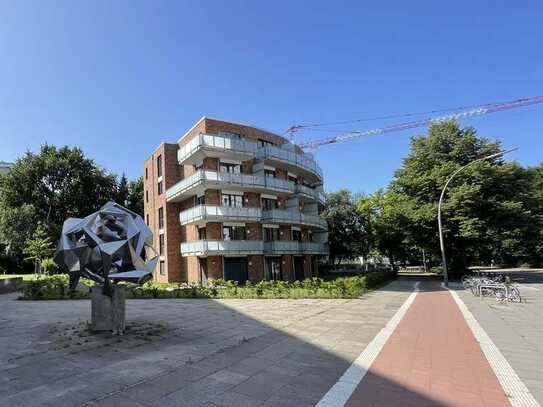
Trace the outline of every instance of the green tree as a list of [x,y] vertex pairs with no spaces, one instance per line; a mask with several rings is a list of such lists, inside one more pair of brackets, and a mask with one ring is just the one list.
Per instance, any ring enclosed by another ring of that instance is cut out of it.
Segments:
[[49,258],[53,255],[54,249],[52,241],[44,227],[39,224],[33,237],[26,240],[23,252],[26,256],[25,260],[30,260],[34,262],[34,270],[35,274],[41,274],[41,266],[42,260]]
[[330,258],[334,264],[336,259],[340,262],[344,259],[351,259],[358,256],[366,255],[369,248],[364,219],[357,210],[355,200],[350,191],[344,189],[337,192],[327,194],[325,206],[322,216],[327,221],[329,237]]
[[129,183],[129,191],[127,201],[127,208],[138,214],[143,217],[144,213],[144,196],[143,177],[139,177],[139,178]]
[[[541,222],[534,210],[538,211],[528,172],[516,163],[506,163],[503,158],[495,158],[469,167],[450,184],[443,206],[443,214],[446,244],[452,270],[463,270],[467,264],[493,261],[511,263],[529,260],[533,255],[524,246],[541,228]],[[411,140],[411,151],[395,174],[389,192],[403,196],[402,200],[407,203],[405,230],[412,245],[429,250],[437,257],[439,253],[436,218],[439,195],[447,177],[460,167],[478,158],[498,152],[500,148],[499,142],[479,137],[473,127],[460,128],[456,122],[443,122],[430,126],[427,137],[416,137]]]
[[129,182],[127,178],[124,173],[123,173],[117,185],[116,191],[115,202],[123,206],[127,206],[127,204],[129,197],[130,192],[129,189]]
[[23,243],[32,237],[36,230],[37,223],[41,221],[52,239],[56,239],[60,232],[62,224],[66,218],[85,216],[96,210],[107,201],[115,198],[116,190],[115,176],[107,173],[92,160],[86,157],[79,148],[57,147],[49,145],[43,145],[38,153],[27,152],[21,159],[17,160],[12,169],[6,174],[0,177],[0,242],[12,256],[22,257]]

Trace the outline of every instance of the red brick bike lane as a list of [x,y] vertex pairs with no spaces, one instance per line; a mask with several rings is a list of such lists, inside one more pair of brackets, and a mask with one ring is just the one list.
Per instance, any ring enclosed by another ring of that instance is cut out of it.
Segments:
[[345,405],[351,407],[360,406],[510,406],[509,402],[500,384],[457,305],[449,292],[441,288],[437,282],[425,282],[407,312],[383,347],[368,371]]

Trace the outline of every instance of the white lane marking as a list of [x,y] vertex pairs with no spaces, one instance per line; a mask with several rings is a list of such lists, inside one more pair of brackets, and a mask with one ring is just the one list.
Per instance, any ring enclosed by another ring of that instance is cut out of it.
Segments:
[[419,290],[420,281],[417,281],[414,286],[414,290],[394,315],[383,328],[366,347],[338,381],[323,397],[315,407],[338,407],[344,405],[358,385],[362,380],[378,355],[413,302]]
[[499,381],[504,391],[508,397],[512,407],[536,407],[541,405],[535,399],[529,390],[521,380],[495,344],[493,342],[455,291],[448,289],[462,313],[467,323],[474,335],[491,367]]

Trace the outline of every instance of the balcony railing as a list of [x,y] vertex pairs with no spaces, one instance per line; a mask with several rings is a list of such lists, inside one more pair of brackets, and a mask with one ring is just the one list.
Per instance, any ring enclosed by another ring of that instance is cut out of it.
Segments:
[[269,210],[262,210],[262,221],[268,221],[274,223],[293,223],[297,224],[300,223],[300,211],[289,210],[275,209]]
[[301,213],[300,216],[300,223],[306,225],[317,227],[324,230],[327,230],[327,222],[319,216],[318,215],[314,215]]
[[322,204],[324,204],[325,200],[325,196],[323,192],[319,190],[311,188],[301,184],[297,184],[295,192],[298,194],[302,195],[307,198],[314,200]]
[[199,134],[178,150],[178,161],[182,164],[193,155],[200,150],[213,150],[230,152],[236,154],[251,156],[256,156],[257,146],[256,142],[240,139],[236,139],[222,136],[205,134]]
[[264,253],[285,254],[301,254],[302,252],[301,246],[301,242],[297,241],[278,240],[274,241],[264,241]]
[[328,249],[326,245],[322,243],[314,242],[302,242],[301,249],[301,251],[305,254],[328,254]]
[[238,254],[242,255],[251,254],[263,254],[263,241],[259,240],[199,240],[195,241],[181,243],[181,253],[183,256],[198,255],[209,255],[218,254],[222,255],[229,254]]
[[180,195],[188,194],[190,190],[203,183],[222,186],[237,187],[244,189],[272,190],[291,193],[295,192],[295,184],[290,181],[278,178],[267,177],[250,174],[241,174],[211,171],[203,170],[199,170],[190,176],[178,182],[166,191],[166,199],[170,200]]
[[322,170],[313,158],[301,153],[299,153],[274,146],[266,146],[258,148],[257,157],[261,159],[275,159],[297,167],[300,167],[318,176],[321,181],[323,178],[323,174]]
[[199,205],[180,212],[180,223],[183,225],[200,221],[201,220],[214,220],[227,219],[233,221],[235,220],[240,221],[257,221],[261,219],[261,208],[238,207],[203,205]]

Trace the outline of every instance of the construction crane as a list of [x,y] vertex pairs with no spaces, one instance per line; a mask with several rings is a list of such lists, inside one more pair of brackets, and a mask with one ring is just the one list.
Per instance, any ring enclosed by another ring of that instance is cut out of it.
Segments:
[[[314,141],[310,141],[299,144],[299,147],[306,149],[315,149],[323,145],[339,143],[348,141],[368,136],[378,135],[415,128],[428,126],[435,123],[444,122],[450,120],[457,120],[494,113],[502,111],[543,103],[543,96],[534,96],[501,103],[482,105],[472,109],[444,116],[432,118],[428,117],[422,119],[364,131],[352,131],[336,136],[322,139]],[[314,126],[295,125],[288,129],[292,133],[306,127],[316,127]]]

